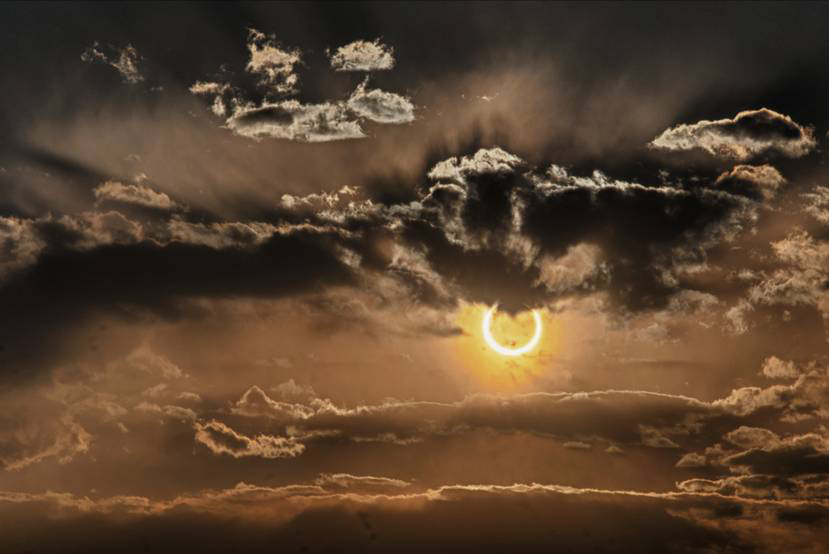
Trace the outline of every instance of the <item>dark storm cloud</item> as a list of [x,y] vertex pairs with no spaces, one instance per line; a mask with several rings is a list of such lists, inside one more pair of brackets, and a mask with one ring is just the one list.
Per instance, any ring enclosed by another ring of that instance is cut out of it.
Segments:
[[[0,293],[0,302],[8,312],[18,314],[13,320],[6,317],[0,325],[4,348],[0,353],[5,371],[21,375],[60,354],[62,333],[100,311],[119,314],[130,319],[145,313],[174,317],[185,312],[188,299],[239,296],[278,297],[310,290],[326,285],[354,283],[354,271],[340,258],[338,232],[299,227],[282,232],[273,226],[234,224],[194,225],[174,221],[158,235],[146,236],[144,227],[115,212],[29,221],[7,220],[3,229],[8,234],[3,248],[15,257],[6,266],[13,273],[6,275]],[[45,352],[39,345],[43,334],[49,334],[51,347]]]
[[[585,243],[599,248],[597,263],[604,262],[604,270],[586,274],[601,279],[588,287],[606,289],[617,306],[633,311],[665,307],[669,298],[683,288],[669,276],[680,264],[704,261],[706,249],[750,227],[754,204],[746,199],[714,187],[683,188],[678,186],[651,185],[615,180],[598,171],[587,177],[576,176],[555,165],[543,173],[528,171],[521,159],[498,148],[478,151],[474,156],[452,158],[436,165],[428,175],[435,182],[422,202],[425,214],[432,214],[437,221],[426,227],[421,221],[413,221],[406,230],[409,239],[427,245],[427,257],[439,274],[451,276],[472,294],[471,298],[489,303],[499,301],[508,310],[520,310],[549,296],[540,278],[543,259],[560,259],[572,248]],[[484,268],[501,266],[504,283]]]
[[[439,162],[427,173],[430,181],[417,202],[381,205],[347,187],[336,193],[281,198],[285,217],[304,218],[309,224],[275,224],[259,222],[198,223],[176,214],[166,221],[135,221],[117,212],[90,212],[73,216],[4,220],[5,284],[0,294],[25,317],[8,328],[10,348],[1,355],[18,366],[31,354],[32,342],[22,339],[38,321],[49,321],[51,332],[57,334],[64,320],[56,314],[86,314],[101,310],[128,313],[135,309],[163,315],[179,313],[181,300],[240,296],[275,297],[312,291],[324,293],[331,285],[348,285],[389,299],[388,287],[398,282],[422,304],[449,307],[460,299],[491,304],[497,302],[507,311],[518,311],[564,297],[604,290],[617,310],[626,311],[661,309],[686,288],[675,274],[683,264],[704,262],[707,248],[728,241],[751,226],[758,203],[713,184],[709,187],[653,186],[611,179],[599,171],[582,178],[554,165],[544,172],[530,168],[522,159],[497,147]],[[178,207],[170,197],[142,185],[104,183],[96,189],[99,199],[157,208]]]
[[791,157],[803,157],[816,147],[813,129],[796,123],[791,117],[766,108],[740,112],[733,119],[705,120],[692,124],[682,124],[665,131],[650,143],[651,147],[670,151],[700,149],[714,156],[743,161],[769,152]]

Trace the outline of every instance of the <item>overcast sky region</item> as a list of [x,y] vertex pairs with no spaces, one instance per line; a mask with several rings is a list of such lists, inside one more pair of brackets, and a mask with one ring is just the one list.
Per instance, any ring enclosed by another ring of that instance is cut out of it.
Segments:
[[0,443],[0,553],[385,552],[829,553],[829,42],[829,5],[818,3],[9,3],[0,4]]

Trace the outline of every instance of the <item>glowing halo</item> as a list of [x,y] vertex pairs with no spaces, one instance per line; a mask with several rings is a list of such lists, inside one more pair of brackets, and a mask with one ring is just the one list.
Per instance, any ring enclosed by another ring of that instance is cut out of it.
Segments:
[[485,314],[482,325],[482,330],[484,338],[488,346],[500,354],[507,356],[519,356],[525,354],[535,348],[539,342],[542,334],[542,322],[541,317],[537,310],[532,311],[535,323],[535,331],[533,336],[529,342],[518,348],[508,348],[499,344],[492,335],[490,327],[493,315],[497,308],[497,304],[488,309]]

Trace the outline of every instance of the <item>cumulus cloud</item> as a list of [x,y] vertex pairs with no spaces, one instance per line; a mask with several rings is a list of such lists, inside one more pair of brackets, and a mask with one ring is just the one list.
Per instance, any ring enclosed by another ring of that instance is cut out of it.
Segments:
[[648,144],[653,148],[671,151],[691,150],[699,148],[714,156],[744,161],[766,153],[774,153],[796,158],[804,156],[814,149],[817,143],[812,129],[797,123],[790,117],[766,108],[740,112],[733,119],[703,120],[693,124],[681,124],[665,131]]
[[246,71],[259,76],[261,85],[266,86],[270,91],[280,94],[294,93],[298,84],[298,76],[295,72],[295,66],[301,62],[301,52],[297,49],[288,49],[281,46],[276,40],[275,35],[268,35],[251,27],[248,36],[247,46],[249,53],[249,60],[246,67]]
[[[237,135],[253,139],[271,138],[313,143],[365,138],[362,122],[369,121],[384,124],[399,124],[414,121],[414,106],[408,97],[379,89],[367,89],[367,80],[358,86],[349,98],[307,103],[285,97],[298,94],[298,77],[294,67],[302,62],[299,50],[288,50],[278,44],[274,36],[250,28],[248,42],[250,58],[245,70],[260,77],[259,83],[267,92],[262,100],[252,101],[238,88],[226,82],[208,81],[196,81],[189,89],[192,94],[212,98],[211,112],[225,121],[224,126]],[[353,70],[357,66],[390,69],[393,65],[391,50],[379,43],[363,43],[358,41],[340,49],[332,58],[338,60],[342,70]]]
[[752,301],[760,304],[794,306],[802,305],[811,306],[818,310],[826,320],[829,316],[829,289],[825,286],[829,279],[829,243],[817,240],[801,228],[792,232],[786,237],[771,244],[773,252],[782,266],[766,275],[764,279],[749,290],[749,297]]
[[[497,301],[508,310],[538,303],[546,294],[561,289],[555,281],[561,271],[550,267],[582,265],[577,271],[564,272],[577,290],[566,290],[565,294],[595,290],[609,290],[611,303],[634,311],[664,307],[673,295],[681,293],[684,267],[703,262],[707,248],[732,240],[753,226],[758,205],[754,200],[706,186],[690,190],[678,186],[650,185],[612,179],[598,170],[587,176],[573,175],[562,167],[553,166],[543,173],[529,169],[522,159],[499,148],[479,149],[473,156],[453,157],[435,164],[427,176],[435,182],[421,203],[436,219],[449,245],[437,250],[432,242],[429,259],[438,272],[466,278],[474,284],[475,275],[463,276],[464,264],[457,264],[457,257],[480,251],[481,261],[499,251],[499,262],[523,280],[519,284],[513,279],[512,286],[490,279],[485,289],[475,287],[476,299],[490,304]],[[458,248],[452,261],[439,259],[438,252]],[[522,298],[512,298],[518,289],[524,291]]]
[[734,390],[728,396],[713,402],[714,406],[724,408],[737,415],[744,416],[763,410],[771,410],[780,414],[782,420],[792,422],[825,417],[829,414],[829,405],[826,401],[829,391],[829,381],[825,371],[814,369],[800,375],[791,385],[773,385],[767,388],[755,387],[742,387]]
[[98,42],[94,42],[92,46],[87,48],[81,55],[81,60],[87,63],[103,63],[116,69],[126,83],[135,84],[142,82],[144,78],[140,71],[139,65],[142,58],[136,49],[130,43],[122,48],[108,47],[112,54],[108,55],[103,51],[102,47]]
[[264,103],[258,106],[249,104],[238,107],[226,121],[225,126],[238,135],[254,139],[269,138],[292,140],[303,142],[326,142],[330,141],[362,138],[366,136],[359,122],[353,118],[346,108],[340,103],[303,104],[295,100],[287,100],[277,103]]
[[165,193],[156,191],[142,184],[126,184],[116,181],[106,181],[92,191],[98,203],[109,202],[116,202],[135,205],[147,208],[162,210],[174,210],[182,208]]
[[780,359],[774,356],[770,356],[764,361],[761,372],[764,376],[771,378],[795,379],[802,373],[797,367],[794,362]]
[[351,95],[347,101],[347,107],[359,117],[378,123],[389,124],[399,124],[414,121],[414,106],[409,98],[395,93],[383,91],[379,89],[366,89],[368,80],[364,80]]
[[350,187],[346,185],[336,191],[327,193],[314,193],[302,196],[287,194],[283,194],[281,198],[281,203],[283,207],[292,210],[310,209],[319,211],[339,207],[348,198],[354,197],[357,193],[358,189],[354,187]]
[[805,193],[801,196],[807,201],[804,211],[822,224],[829,224],[829,187],[817,186],[809,193]]
[[335,71],[361,71],[366,72],[392,69],[395,65],[394,52],[393,48],[384,44],[378,39],[371,42],[363,40],[359,40],[340,47],[334,53],[328,52],[331,66]]
[[452,157],[437,163],[432,167],[427,176],[431,179],[437,181],[453,181],[463,184],[467,183],[466,178],[471,177],[490,174],[511,174],[525,163],[521,158],[498,147],[486,149],[480,149],[470,156]]
[[680,460],[677,467],[699,467],[706,466],[730,475],[714,479],[695,478],[678,483],[678,489],[691,492],[705,492],[756,498],[784,499],[789,498],[824,499],[829,492],[829,441],[825,435],[816,432],[781,436],[769,429],[745,426],[741,426],[723,436],[726,447],[719,444],[706,449],[703,455],[692,453]]
[[786,182],[785,178],[771,165],[766,164],[761,166],[743,165],[738,165],[718,177],[715,184],[737,194],[745,194],[768,200],[773,199],[779,190]]

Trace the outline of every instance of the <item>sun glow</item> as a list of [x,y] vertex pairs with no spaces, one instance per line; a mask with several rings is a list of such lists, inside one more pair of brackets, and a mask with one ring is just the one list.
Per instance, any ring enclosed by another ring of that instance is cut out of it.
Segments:
[[482,331],[484,339],[488,346],[498,353],[505,356],[520,356],[533,350],[538,344],[541,338],[543,327],[541,317],[537,310],[533,310],[532,313],[535,325],[535,330],[531,339],[521,347],[513,348],[506,347],[500,344],[493,336],[491,330],[492,318],[497,309],[497,304],[486,311],[482,323]]
[[541,378],[548,378],[551,372],[555,372],[557,367],[557,357],[562,344],[564,330],[558,317],[554,317],[545,309],[528,310],[513,317],[491,305],[462,303],[456,317],[456,325],[464,331],[451,341],[453,358],[468,371],[467,375],[474,378],[480,390],[489,390],[502,392],[506,390],[520,390]]

